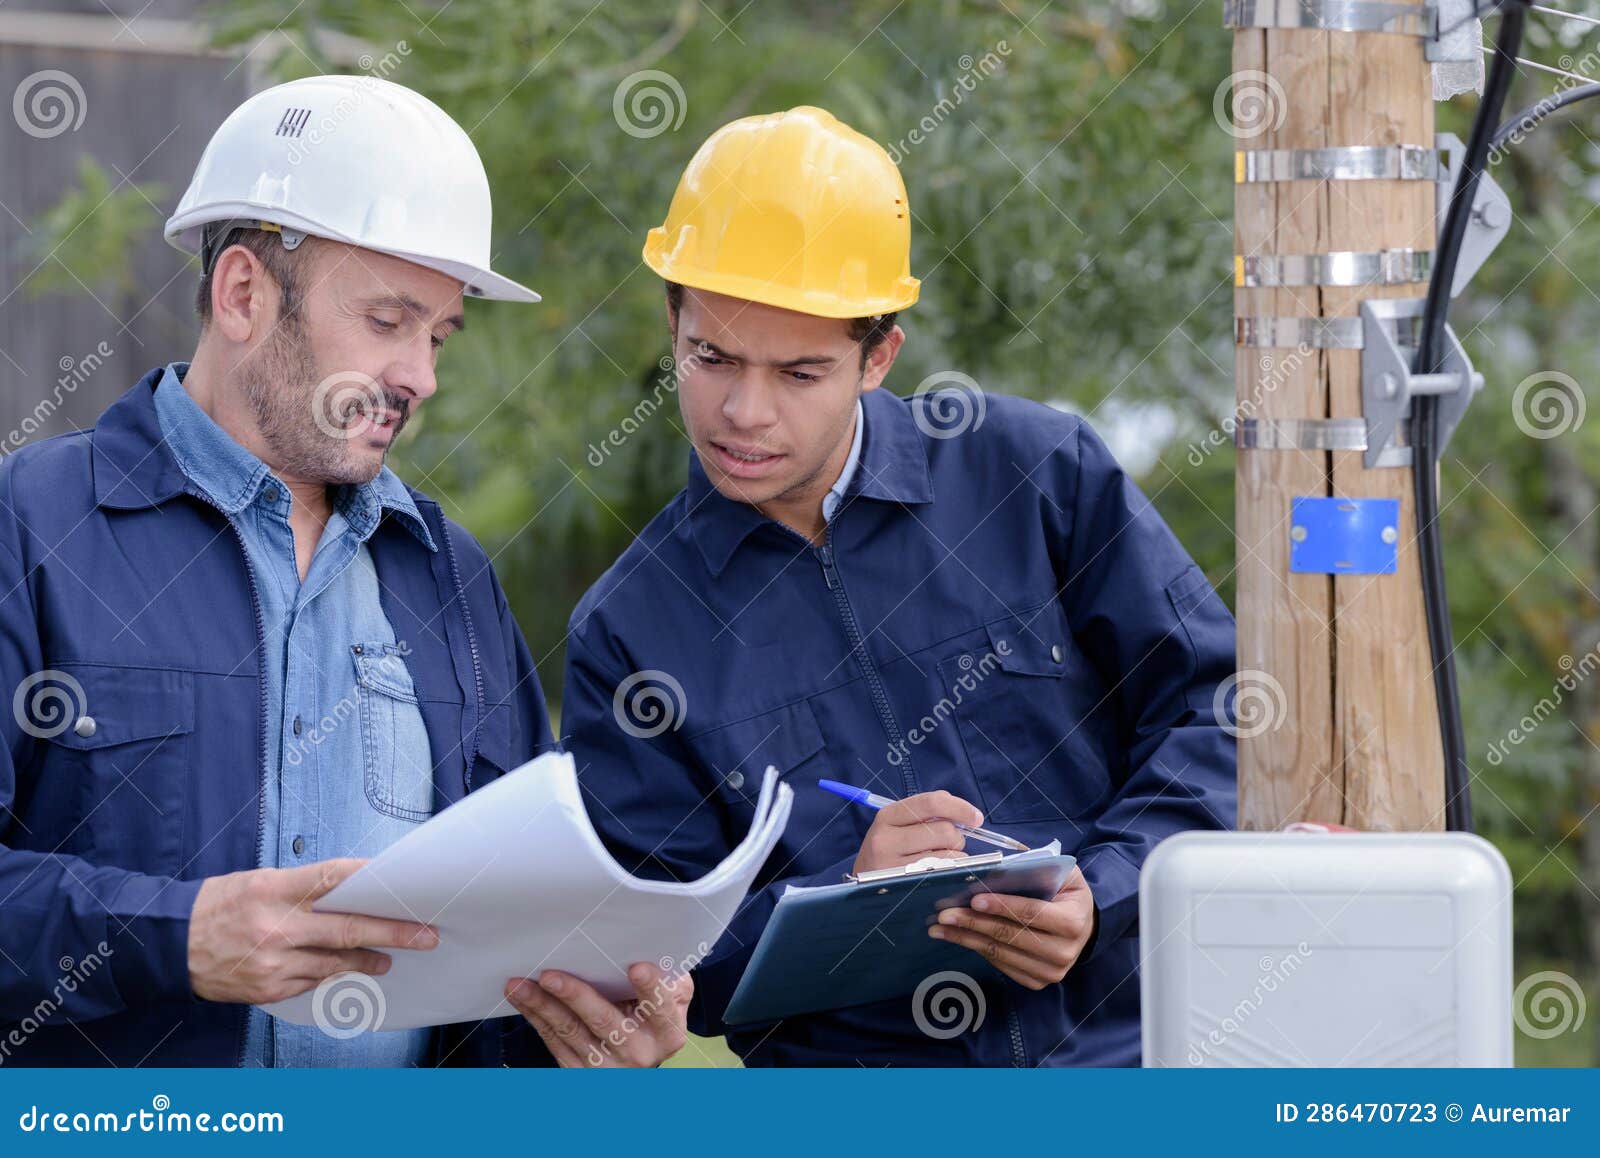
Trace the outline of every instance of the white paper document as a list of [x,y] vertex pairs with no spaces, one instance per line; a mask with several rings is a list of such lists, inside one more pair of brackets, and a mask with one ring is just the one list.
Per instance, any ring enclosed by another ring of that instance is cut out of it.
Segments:
[[721,864],[696,882],[640,881],[626,873],[605,850],[582,805],[572,755],[551,752],[460,800],[398,841],[316,903],[317,911],[354,913],[428,923],[438,929],[440,944],[430,951],[388,950],[394,965],[382,978],[348,973],[298,997],[263,1007],[272,1015],[346,1036],[341,1027],[396,1030],[513,1015],[503,995],[507,981],[556,968],[586,980],[613,1001],[636,996],[625,969],[641,960],[675,972],[692,966],[720,937],[786,826],[793,790],[767,768],[750,832]]

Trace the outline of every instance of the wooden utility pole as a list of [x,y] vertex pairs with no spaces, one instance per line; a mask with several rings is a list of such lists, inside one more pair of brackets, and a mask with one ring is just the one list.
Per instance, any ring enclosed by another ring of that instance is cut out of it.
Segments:
[[[1365,468],[1362,451],[1276,447],[1236,451],[1239,701],[1253,694],[1270,718],[1239,722],[1239,827],[1272,830],[1291,820],[1331,821],[1373,831],[1443,829],[1443,761],[1420,582],[1411,468]],[[1241,319],[1357,319],[1361,300],[1383,297],[1423,298],[1435,237],[1434,179],[1312,179],[1271,170],[1264,156],[1249,162],[1266,177],[1236,183],[1236,316]],[[1242,151],[1414,146],[1434,150],[1434,107],[1423,39],[1416,34],[1275,27],[1238,27],[1233,36],[1234,146]],[[1336,347],[1358,323],[1300,323],[1251,321],[1252,342],[1235,351],[1238,415],[1282,432],[1279,442],[1294,442],[1295,419],[1361,419],[1360,349]],[[1290,573],[1292,499],[1301,496],[1399,499],[1397,570],[1393,574]],[[1355,285],[1269,283],[1344,279],[1337,273],[1299,278],[1281,255],[1366,254],[1410,249],[1428,257],[1389,254],[1390,276]],[[1251,84],[1263,94],[1259,127],[1239,121],[1241,94]],[[1252,258],[1266,259],[1265,272],[1247,273]],[[1315,344],[1299,344],[1303,325]]]

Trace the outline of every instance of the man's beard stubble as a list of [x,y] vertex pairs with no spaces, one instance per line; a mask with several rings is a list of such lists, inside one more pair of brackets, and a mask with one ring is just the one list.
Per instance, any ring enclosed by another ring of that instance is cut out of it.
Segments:
[[375,461],[354,454],[348,440],[329,434],[315,419],[318,386],[324,379],[298,317],[283,316],[270,337],[258,350],[256,355],[239,366],[243,389],[263,440],[274,456],[280,472],[304,479],[322,481],[326,486],[357,485],[371,481],[382,469],[384,456]]

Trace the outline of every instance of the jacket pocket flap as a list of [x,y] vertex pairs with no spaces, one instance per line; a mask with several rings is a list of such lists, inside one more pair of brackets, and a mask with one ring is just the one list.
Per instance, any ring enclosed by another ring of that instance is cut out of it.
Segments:
[[[993,659],[988,659],[989,666],[997,663],[1005,671],[1017,674],[1058,677],[1067,675],[1074,648],[1064,614],[1058,604],[1053,603],[1036,611],[1007,617],[987,623],[986,627]],[[974,663],[981,663],[989,657],[973,657]]]
[[34,685],[27,700],[33,733],[72,750],[88,751],[141,740],[187,734],[193,730],[195,711],[192,673],[164,669],[78,665],[66,665],[52,673],[56,679]]
[[719,766],[715,770],[724,776],[736,770],[741,771],[748,782],[759,784],[761,774],[768,765],[776,766],[780,773],[786,775],[824,747],[825,742],[809,701],[800,700],[783,707],[700,734],[694,741],[696,747],[708,753]]

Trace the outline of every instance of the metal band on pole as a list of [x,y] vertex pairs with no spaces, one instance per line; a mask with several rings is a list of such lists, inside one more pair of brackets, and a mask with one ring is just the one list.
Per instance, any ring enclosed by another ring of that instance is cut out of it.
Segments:
[[1238,423],[1235,430],[1235,447],[1241,449],[1331,451],[1361,451],[1367,448],[1367,430],[1364,418],[1290,419],[1245,418]]
[[1438,149],[1412,145],[1392,146],[1359,146],[1310,149],[1269,149],[1236,151],[1235,183],[1305,180],[1357,180],[1388,179],[1437,181],[1447,174],[1448,168]]
[[[1235,317],[1236,346],[1261,348],[1362,349],[1364,344],[1362,323],[1360,317],[1337,317],[1319,318],[1300,316],[1259,316]],[[1398,345],[1416,347],[1421,318],[1396,318],[1394,329]]]
[[1438,30],[1438,9],[1430,5],[1383,2],[1379,0],[1224,0],[1224,23],[1229,29],[1253,28],[1309,29],[1406,35],[1432,39]]
[[1357,286],[1402,284],[1428,281],[1432,266],[1433,251],[1392,249],[1375,251],[1350,251],[1316,254],[1259,255],[1235,255],[1235,286],[1246,288],[1285,286]]

